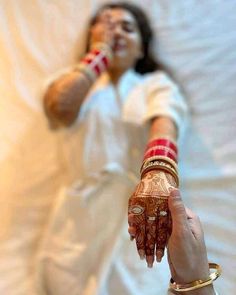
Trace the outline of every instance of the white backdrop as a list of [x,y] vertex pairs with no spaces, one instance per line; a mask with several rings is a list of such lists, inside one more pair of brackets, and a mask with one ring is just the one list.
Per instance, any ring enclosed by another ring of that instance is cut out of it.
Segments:
[[[0,240],[0,293],[12,295],[33,295],[35,291],[32,278],[34,271],[34,258],[53,202],[61,185],[67,181],[67,173],[60,156],[60,148],[57,143],[57,135],[49,130],[42,109],[42,90],[46,79],[53,73],[76,62],[77,58],[83,51],[86,23],[91,12],[103,1],[63,0],[0,0],[0,161]],[[236,240],[235,236],[236,218],[236,123],[236,50],[236,0],[208,0],[204,1],[190,0],[173,1],[169,0],[138,0],[150,16],[157,38],[155,52],[168,68],[185,93],[190,109],[191,120],[181,157],[182,188],[186,202],[197,211],[204,223],[209,251],[209,257],[223,265],[224,273],[216,286],[223,295],[233,294],[236,280],[234,272],[236,265]]]

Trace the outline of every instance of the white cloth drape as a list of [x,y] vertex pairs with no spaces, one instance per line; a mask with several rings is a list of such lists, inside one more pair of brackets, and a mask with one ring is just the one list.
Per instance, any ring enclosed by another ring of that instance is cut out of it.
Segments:
[[[64,0],[45,1],[37,0],[2,0],[0,6],[0,127],[0,199],[1,203],[0,252],[0,290],[2,294],[17,295],[36,294],[33,278],[35,267],[35,257],[53,204],[61,187],[67,183],[70,176],[64,166],[61,157],[61,148],[58,144],[58,135],[49,131],[42,109],[42,86],[47,78],[58,70],[74,63],[77,57],[83,50],[86,20],[96,6],[105,1],[99,0],[90,1]],[[180,158],[182,191],[186,202],[199,215],[203,222],[209,255],[209,260],[215,261],[222,265],[224,275],[214,283],[220,294],[234,294],[236,278],[232,270],[236,268],[235,236],[236,220],[236,153],[235,125],[236,113],[236,82],[236,54],[235,17],[236,1],[210,0],[206,1],[184,0],[173,1],[169,0],[137,0],[148,13],[157,37],[155,52],[166,65],[185,93],[190,111],[191,123],[188,128]],[[120,280],[124,281],[122,269],[117,265]],[[158,293],[162,294],[162,282],[157,283]],[[123,252],[123,259],[127,259],[129,253]],[[114,271],[110,275],[114,282]]]

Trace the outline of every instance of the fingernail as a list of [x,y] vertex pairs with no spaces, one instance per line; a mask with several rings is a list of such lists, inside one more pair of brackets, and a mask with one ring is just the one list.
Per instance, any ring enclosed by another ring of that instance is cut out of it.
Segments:
[[179,198],[180,194],[180,191],[178,189],[174,189],[172,190],[171,191],[170,196],[174,198],[178,196]]
[[141,260],[144,260],[145,258],[145,254],[144,250],[139,250],[138,252]]
[[152,256],[147,256],[146,259],[148,268],[152,268],[153,267],[154,257]]
[[157,262],[161,262],[163,256],[163,252],[161,251],[157,251],[156,256],[156,258]]
[[156,257],[157,262],[161,262],[162,258],[160,257]]

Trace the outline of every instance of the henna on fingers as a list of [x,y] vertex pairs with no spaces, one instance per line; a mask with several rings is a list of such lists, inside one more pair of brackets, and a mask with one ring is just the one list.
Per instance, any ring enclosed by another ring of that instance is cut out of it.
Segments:
[[156,259],[159,263],[164,255],[165,248],[167,244],[168,239],[169,223],[169,216],[168,203],[166,199],[165,201],[160,204],[159,209],[159,216],[158,227],[156,245]]
[[135,197],[129,199],[129,207],[128,214],[132,214],[128,217],[129,225],[132,229],[133,227],[133,231],[135,231],[135,235],[136,245],[140,258],[143,259],[145,258],[145,203],[142,199]]

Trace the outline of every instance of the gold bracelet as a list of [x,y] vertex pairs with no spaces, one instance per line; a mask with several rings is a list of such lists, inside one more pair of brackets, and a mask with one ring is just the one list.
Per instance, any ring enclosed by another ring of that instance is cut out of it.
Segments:
[[146,167],[146,168],[142,170],[141,175],[141,179],[143,178],[144,174],[145,174],[150,171],[155,170],[167,172],[172,175],[175,180],[177,187],[179,187],[179,180],[178,175],[174,169],[170,167],[166,166],[168,165],[155,164],[155,162],[151,163],[150,164],[150,165]]
[[213,271],[206,280],[197,280],[187,284],[179,284],[173,281],[173,279],[171,278],[169,286],[169,288],[177,292],[185,292],[201,288],[209,285],[213,283],[213,281],[217,279],[221,274],[222,271],[220,265],[219,265],[215,263],[209,263],[209,269],[214,269],[214,273]]
[[145,168],[150,162],[158,160],[166,162],[172,166],[176,171],[178,174],[178,170],[177,165],[173,160],[168,157],[164,156],[153,156],[151,157],[150,157],[144,161],[141,167],[140,172],[144,169],[145,169]]
[[155,165],[167,166],[168,167],[172,169],[173,169],[173,170],[177,175],[178,173],[179,172],[175,170],[173,166],[171,166],[171,164],[161,160],[151,160],[153,161],[149,161],[145,162],[144,166],[143,164],[140,170],[141,175],[143,171],[143,170],[150,166]]

